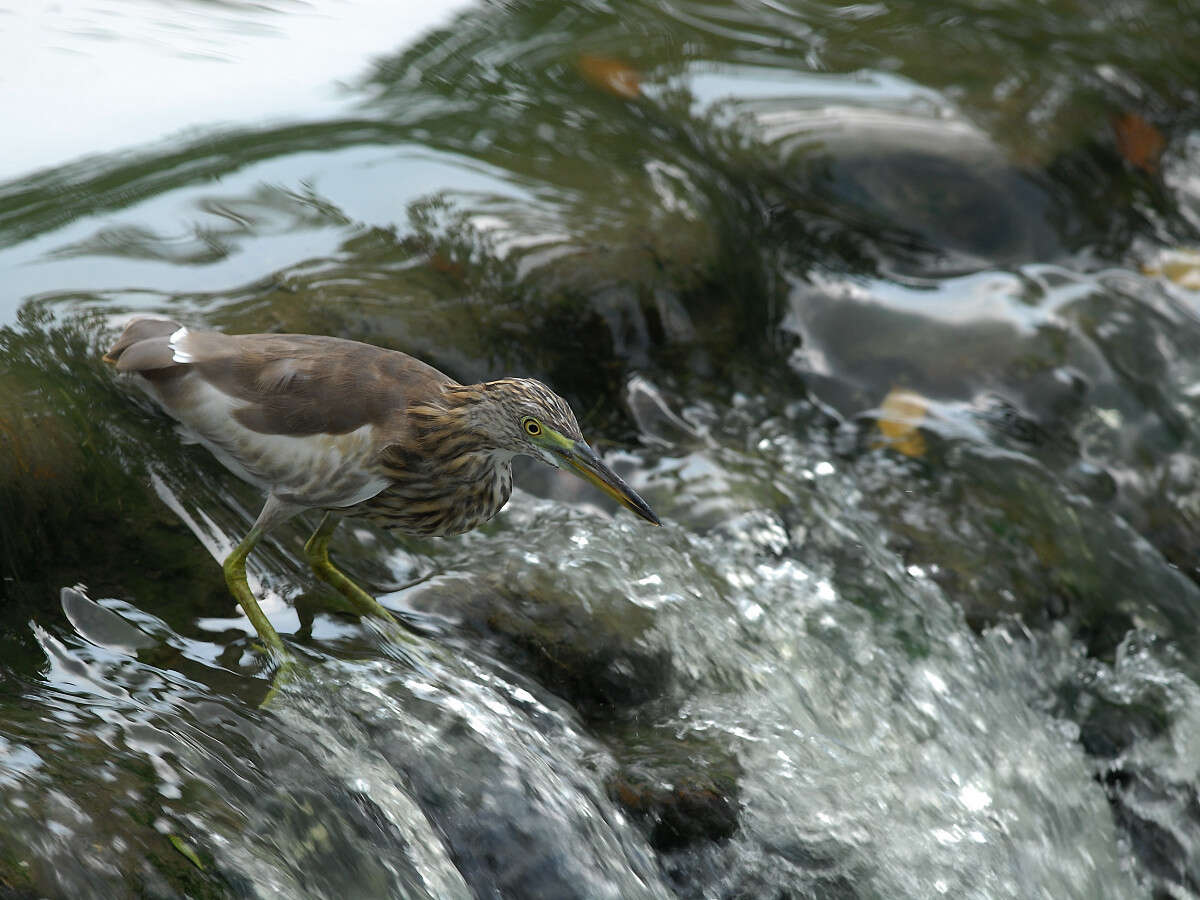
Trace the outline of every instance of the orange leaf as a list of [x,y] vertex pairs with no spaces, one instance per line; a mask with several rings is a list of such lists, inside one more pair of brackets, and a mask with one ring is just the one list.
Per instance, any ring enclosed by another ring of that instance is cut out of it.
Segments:
[[1129,163],[1151,174],[1157,172],[1160,159],[1167,143],[1160,130],[1136,113],[1126,113],[1112,119],[1112,125],[1118,150]]
[[577,66],[582,76],[594,86],[625,99],[636,99],[640,93],[640,77],[637,71],[622,61],[611,58],[587,54],[582,54],[577,61]]
[[437,272],[458,278],[462,277],[464,271],[462,265],[447,257],[439,251],[435,251],[430,258],[428,262],[429,266]]

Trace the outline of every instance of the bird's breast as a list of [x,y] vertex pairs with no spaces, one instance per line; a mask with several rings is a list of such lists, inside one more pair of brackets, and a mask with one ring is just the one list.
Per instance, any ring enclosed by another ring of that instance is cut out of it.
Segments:
[[384,526],[407,534],[423,536],[446,536],[467,532],[493,518],[508,501],[512,488],[511,463],[496,461],[481,454],[478,460],[443,466],[414,466],[390,473],[391,483],[377,495],[345,511],[348,516],[364,516]]

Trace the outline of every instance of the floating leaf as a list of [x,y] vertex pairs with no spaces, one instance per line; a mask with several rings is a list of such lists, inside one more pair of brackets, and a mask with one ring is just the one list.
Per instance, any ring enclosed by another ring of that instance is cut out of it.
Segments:
[[1200,250],[1178,249],[1163,251],[1154,262],[1145,263],[1142,267],[1143,274],[1163,277],[1186,289],[1200,291]]
[[1129,163],[1151,174],[1157,172],[1166,141],[1160,130],[1136,113],[1126,113],[1111,120],[1118,150]]
[[577,67],[584,78],[594,86],[625,99],[636,99],[640,94],[640,80],[639,73],[627,64],[617,59],[587,54],[578,57]]
[[917,393],[903,389],[893,389],[885,398],[880,407],[877,425],[885,444],[908,456],[916,458],[923,457],[926,451],[926,443],[918,428],[925,418],[928,408],[928,400]]
[[191,846],[176,834],[168,834],[167,837],[174,848],[194,865],[197,869],[204,870],[204,866],[197,853],[193,850]]

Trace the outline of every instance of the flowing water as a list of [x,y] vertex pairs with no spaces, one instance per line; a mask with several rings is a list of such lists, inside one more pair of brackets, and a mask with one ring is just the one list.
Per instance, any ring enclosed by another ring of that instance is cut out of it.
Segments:
[[[739,2],[407,4],[377,1],[100,0],[90,4],[0,4],[0,634],[0,897],[1049,897],[1200,896],[1200,565],[1200,7],[1195,0],[790,4]],[[140,311],[233,331],[324,332],[406,350],[466,381],[509,373],[539,376],[569,398],[591,440],[665,520],[652,530],[581,484],[531,463],[517,470],[518,492],[495,522],[460,539],[407,540],[351,523],[334,537],[333,556],[421,635],[401,644],[343,613],[301,562],[308,521],[281,528],[251,561],[251,580],[303,667],[274,690],[250,627],[226,592],[218,562],[252,522],[261,501],[99,361],[123,320]]]

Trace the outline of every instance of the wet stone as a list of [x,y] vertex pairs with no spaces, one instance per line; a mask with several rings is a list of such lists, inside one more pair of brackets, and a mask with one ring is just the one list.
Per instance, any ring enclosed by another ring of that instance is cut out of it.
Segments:
[[185,609],[185,616],[227,597],[220,571],[207,551],[152,490],[147,469],[179,454],[178,442],[170,428],[141,409],[115,387],[95,347],[96,322],[83,316],[58,325],[46,317],[30,317],[23,327],[0,329],[0,518],[1,617],[13,627],[0,627],[0,646],[9,645],[3,656],[14,666],[37,655],[25,621],[57,615],[59,590],[83,580],[97,590],[123,596],[159,596],[163,608]]
[[603,733],[618,759],[620,767],[606,780],[606,794],[632,816],[653,848],[663,854],[700,844],[724,841],[738,831],[740,810],[738,781],[744,772],[736,755],[722,741],[693,734],[680,736],[673,722],[676,711],[663,704],[653,704]]
[[[590,767],[579,755],[592,752],[561,718],[527,695],[527,703],[540,713],[528,717],[514,715],[489,688],[468,688],[486,704],[464,703],[459,680],[464,673],[456,663],[449,670],[430,659],[431,668],[418,680],[401,673],[363,684],[354,673],[330,698],[296,696],[297,723],[324,735],[337,735],[338,757],[346,751],[385,763],[386,780],[402,783],[463,881],[475,896],[516,896],[536,898],[587,898],[595,896],[655,896],[653,864],[633,829],[623,824],[593,782]],[[362,812],[354,817],[367,822],[378,819],[361,796]],[[490,683],[505,692],[516,689],[497,676]]]
[[734,785],[699,779],[682,781],[672,784],[651,783],[623,773],[610,780],[608,787],[609,796],[639,820],[647,832],[649,843],[659,852],[669,852],[703,841],[718,841],[732,836],[737,831],[738,819]]
[[1162,706],[1143,701],[1120,704],[1098,697],[1087,716],[1080,724],[1080,741],[1086,751],[1091,755],[1102,758],[1116,758],[1137,741],[1151,739],[1160,735],[1169,727],[1170,717]]
[[[1146,870],[1158,880],[1160,887],[1154,896],[1177,896],[1181,890],[1191,894],[1200,893],[1200,868],[1189,848],[1200,825],[1200,810],[1196,806],[1191,785],[1171,783],[1152,773],[1136,768],[1115,767],[1101,776],[1115,820],[1128,836],[1133,852]],[[1193,800],[1181,809],[1180,797],[1193,794]]]
[[555,587],[551,582],[531,578],[532,586],[519,590],[488,576],[433,581],[408,594],[409,605],[416,611],[456,616],[461,634],[474,647],[481,640],[492,645],[501,659],[570,703],[587,719],[604,720],[621,717],[626,711],[664,694],[670,689],[672,669],[671,653],[644,640],[654,623],[653,613],[617,597],[602,595],[589,598],[588,603]]

